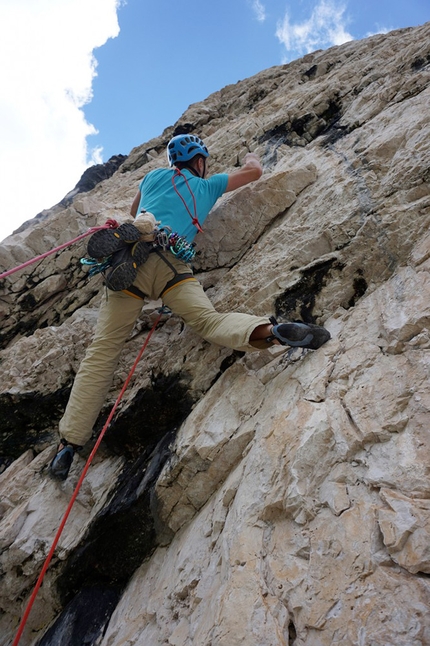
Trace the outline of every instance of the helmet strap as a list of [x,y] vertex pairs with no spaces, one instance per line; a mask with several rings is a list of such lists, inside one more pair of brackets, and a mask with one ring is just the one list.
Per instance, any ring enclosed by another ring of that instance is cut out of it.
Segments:
[[[194,166],[189,163],[183,162],[182,163],[184,168],[186,168],[194,175],[202,179],[205,177],[206,171],[206,159],[202,156],[201,155],[201,159],[203,159],[203,174],[201,175]],[[177,168],[176,166],[175,164],[175,168]]]
[[184,168],[188,169],[193,175],[197,177],[201,177],[198,172],[193,166],[189,165],[185,165]]

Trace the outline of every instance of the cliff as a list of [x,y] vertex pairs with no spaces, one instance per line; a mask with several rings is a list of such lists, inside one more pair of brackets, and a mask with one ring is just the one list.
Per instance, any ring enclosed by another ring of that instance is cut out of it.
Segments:
[[[221,199],[210,214],[194,268],[217,308],[322,323],[331,330],[332,340],[316,352],[284,348],[247,355],[207,344],[172,317],[165,317],[152,339],[79,494],[28,621],[21,645],[175,646],[313,646],[354,645],[373,646],[430,644],[430,441],[430,233],[430,45],[429,23],[310,54],[223,89],[190,108],[157,138],[136,147],[111,176],[82,186],[4,241],[0,249],[0,270],[9,269],[110,219],[125,220],[139,181],[147,171],[166,164],[165,147],[171,135],[189,131],[200,135],[211,150],[210,171],[233,170],[249,149],[261,155],[265,172],[259,181]],[[10,644],[91,446],[84,448],[65,483],[53,482],[46,473],[57,442],[56,431],[75,373],[91,338],[100,300],[105,297],[101,277],[88,278],[79,263],[86,246],[85,240],[4,280],[1,286],[0,441],[3,469],[0,479],[0,645]],[[147,334],[159,303],[147,302],[124,351],[109,396],[95,429],[96,437]]]

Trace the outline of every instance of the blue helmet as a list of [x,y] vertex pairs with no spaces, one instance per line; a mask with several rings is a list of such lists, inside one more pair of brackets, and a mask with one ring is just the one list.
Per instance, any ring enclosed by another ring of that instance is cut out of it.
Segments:
[[197,136],[186,134],[182,135],[178,135],[172,138],[168,144],[167,149],[167,155],[170,167],[172,166],[177,162],[185,162],[190,160],[197,155],[200,154],[206,158],[209,156],[209,152],[201,139]]

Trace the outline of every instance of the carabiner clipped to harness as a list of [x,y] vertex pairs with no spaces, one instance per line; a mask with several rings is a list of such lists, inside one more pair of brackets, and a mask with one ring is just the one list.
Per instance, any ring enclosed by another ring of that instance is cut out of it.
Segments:
[[178,259],[182,260],[187,263],[191,262],[194,258],[196,254],[193,243],[188,242],[184,236],[180,236],[176,233],[172,233],[169,239],[170,250]]
[[181,236],[177,233],[171,231],[170,227],[164,226],[158,229],[156,236],[156,241],[159,247],[160,247],[165,251],[170,250],[173,255],[179,259],[187,263],[191,262],[194,258],[196,254],[194,247],[194,243],[189,243],[184,236]]
[[169,239],[172,233],[171,228],[167,226],[163,226],[156,229],[156,244],[160,247],[165,251],[169,249]]
[[91,277],[103,272],[111,266],[112,260],[111,255],[109,257],[100,261],[96,259],[92,258],[84,258],[86,257],[80,259],[80,264],[91,267],[87,274]]

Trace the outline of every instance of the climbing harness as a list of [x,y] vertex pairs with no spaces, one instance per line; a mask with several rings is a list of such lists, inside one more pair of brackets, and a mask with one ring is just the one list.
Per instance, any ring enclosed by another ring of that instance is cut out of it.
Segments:
[[89,235],[91,235],[100,230],[109,228],[113,229],[119,226],[117,220],[110,219],[103,225],[90,228],[87,232],[49,251],[37,256],[14,268],[0,274],[0,280],[38,261],[42,260],[50,255],[62,250],[83,239]]
[[[99,257],[85,257],[80,260],[82,265],[89,267],[88,275],[91,277],[101,272],[108,288],[114,291],[128,291],[139,297],[144,298],[133,285],[138,269],[148,259],[150,252],[157,252],[177,276],[177,271],[160,251],[169,251],[178,259],[188,263],[194,259],[195,255],[194,243],[189,243],[185,237],[171,231],[171,227],[165,226],[155,229],[155,240],[151,243],[142,241],[131,243],[123,243],[122,247],[105,257],[100,257],[101,253],[97,253],[97,245],[90,240],[87,246]],[[117,232],[109,232],[115,236]]]
[[130,371],[104,426],[88,458],[66,510],[39,576],[21,621],[12,646],[17,646],[20,640],[38,592],[42,584],[43,580],[69,516],[74,503],[77,497],[84,479],[88,471],[92,461],[109,426],[139,362],[149,342],[151,337],[163,315],[172,313],[167,308],[163,307],[158,310],[158,316],[146,338]]

